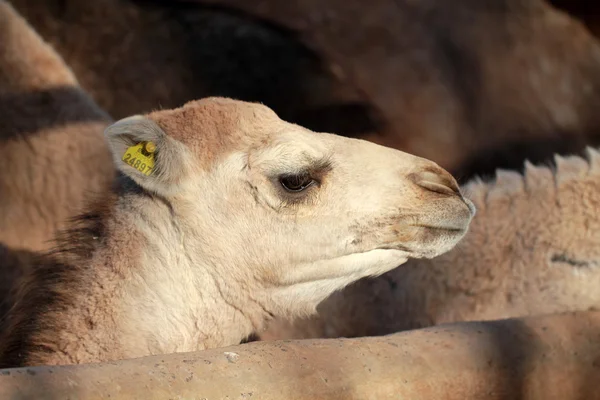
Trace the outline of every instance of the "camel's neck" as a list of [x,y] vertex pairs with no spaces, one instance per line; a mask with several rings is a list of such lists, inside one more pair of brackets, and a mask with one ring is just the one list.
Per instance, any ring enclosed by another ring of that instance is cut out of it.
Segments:
[[[35,276],[28,292],[49,293],[52,300],[42,308],[32,300],[24,303],[12,313],[17,314],[17,322],[8,330],[9,338],[1,361],[22,364],[56,364],[97,362],[165,353],[191,351],[240,343],[264,322],[264,309],[243,293],[251,288],[229,280],[222,265],[209,265],[199,260],[202,253],[202,243],[180,227],[174,209],[163,200],[145,193],[130,191],[118,197],[109,214],[104,216],[100,231],[87,231],[91,235],[98,235],[89,249],[94,254],[77,266],[60,265],[52,267],[62,270],[52,272],[59,279]],[[17,352],[21,353],[19,360],[9,360]],[[22,319],[21,315],[30,315],[33,321]],[[48,274],[50,267],[39,273]]]

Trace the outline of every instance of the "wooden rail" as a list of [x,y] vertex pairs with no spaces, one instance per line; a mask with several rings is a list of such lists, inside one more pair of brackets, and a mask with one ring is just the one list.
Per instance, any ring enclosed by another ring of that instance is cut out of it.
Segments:
[[457,399],[591,400],[600,398],[597,386],[600,375],[600,312],[577,313],[498,321],[460,323],[372,338],[261,342],[199,352],[157,356],[91,365],[25,368],[0,370],[0,399],[12,400],[31,399],[188,399],[259,399],[263,400],[338,399]]

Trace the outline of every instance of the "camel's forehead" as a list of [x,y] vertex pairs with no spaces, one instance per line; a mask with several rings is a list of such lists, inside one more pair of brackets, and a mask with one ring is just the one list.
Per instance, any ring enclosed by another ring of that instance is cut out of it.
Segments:
[[151,113],[146,117],[157,123],[160,128],[169,136],[183,143],[204,160],[213,160],[241,150],[263,146],[267,147],[285,138],[289,140],[294,137],[302,141],[303,134],[310,131],[282,120],[269,108],[259,104],[220,98],[208,98],[188,103],[179,109],[159,111]]

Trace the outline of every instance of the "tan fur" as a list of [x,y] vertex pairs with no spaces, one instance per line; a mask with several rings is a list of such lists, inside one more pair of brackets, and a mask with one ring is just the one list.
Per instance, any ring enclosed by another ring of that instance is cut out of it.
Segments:
[[113,178],[114,169],[110,162],[110,156],[101,133],[111,120],[79,87],[75,77],[61,59],[4,0],[0,2],[0,243],[10,248],[38,251],[48,249],[55,231],[64,227],[67,219],[79,213],[87,194],[106,189]]
[[410,261],[403,267],[376,279],[364,280],[331,297],[318,307],[319,317],[290,324],[279,320],[261,338],[268,339],[378,335],[442,323],[473,320],[486,320],[583,310],[600,307],[600,176],[600,154],[595,150],[589,150],[587,159],[578,157],[556,158],[557,169],[527,164],[524,176],[508,171],[499,171],[495,182],[487,183],[475,180],[464,188],[478,208],[478,214],[464,240],[453,250],[435,259]]
[[[53,260],[42,261],[19,285],[19,299],[9,314],[4,336],[0,339],[0,365],[84,363],[231,345],[260,330],[274,316],[310,314],[331,293],[365,276],[378,276],[405,262],[408,257],[433,257],[452,248],[465,234],[474,212],[472,204],[459,193],[455,179],[433,162],[363,141],[315,132],[280,120],[274,112],[263,105],[220,98],[207,98],[176,109],[123,119],[105,129],[106,138],[121,176],[112,199],[81,218],[78,227],[63,239]],[[148,177],[120,160],[127,147],[146,140],[156,143],[156,167]],[[317,181],[299,194],[287,192],[280,183],[281,177],[304,172]]]

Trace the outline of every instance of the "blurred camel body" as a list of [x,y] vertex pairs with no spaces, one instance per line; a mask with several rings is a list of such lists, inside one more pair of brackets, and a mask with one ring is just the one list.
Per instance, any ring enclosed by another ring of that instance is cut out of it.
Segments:
[[15,283],[36,261],[37,253],[48,250],[57,231],[65,228],[69,219],[80,213],[88,195],[108,189],[114,175],[114,167],[102,133],[111,120],[79,86],[72,72],[55,52],[6,1],[0,1],[0,113],[0,321],[14,300]]
[[462,179],[481,173],[490,174],[497,168],[519,169],[527,158],[533,162],[550,161],[554,153],[582,152],[586,144],[600,145],[600,44],[584,25],[541,0],[461,0],[451,1],[429,0],[412,1],[378,0],[371,4],[360,0],[316,0],[285,1],[207,0],[134,2],[127,0],[98,0],[90,3],[77,0],[11,0],[32,26],[64,56],[87,91],[115,118],[163,107],[172,108],[196,98],[218,95],[265,103],[285,119],[317,131],[353,135],[431,159]]
[[110,118],[79,88],[76,78],[62,60],[4,0],[0,2],[0,131],[0,244],[12,249],[35,251],[47,250],[57,229],[64,228],[68,219],[81,211],[86,194],[107,189],[113,178],[114,169],[101,132],[110,122]]
[[282,321],[275,323],[262,335],[263,339],[378,335],[450,322],[499,319],[600,308],[600,198],[600,153],[588,148],[587,157],[556,157],[556,169],[527,163],[524,175],[500,170],[495,182],[485,183],[476,179],[462,188],[473,200],[479,211],[465,239],[453,250],[432,260],[411,260],[402,267],[376,279],[365,279],[333,295],[318,307],[319,316],[308,320],[300,320],[292,324]]

